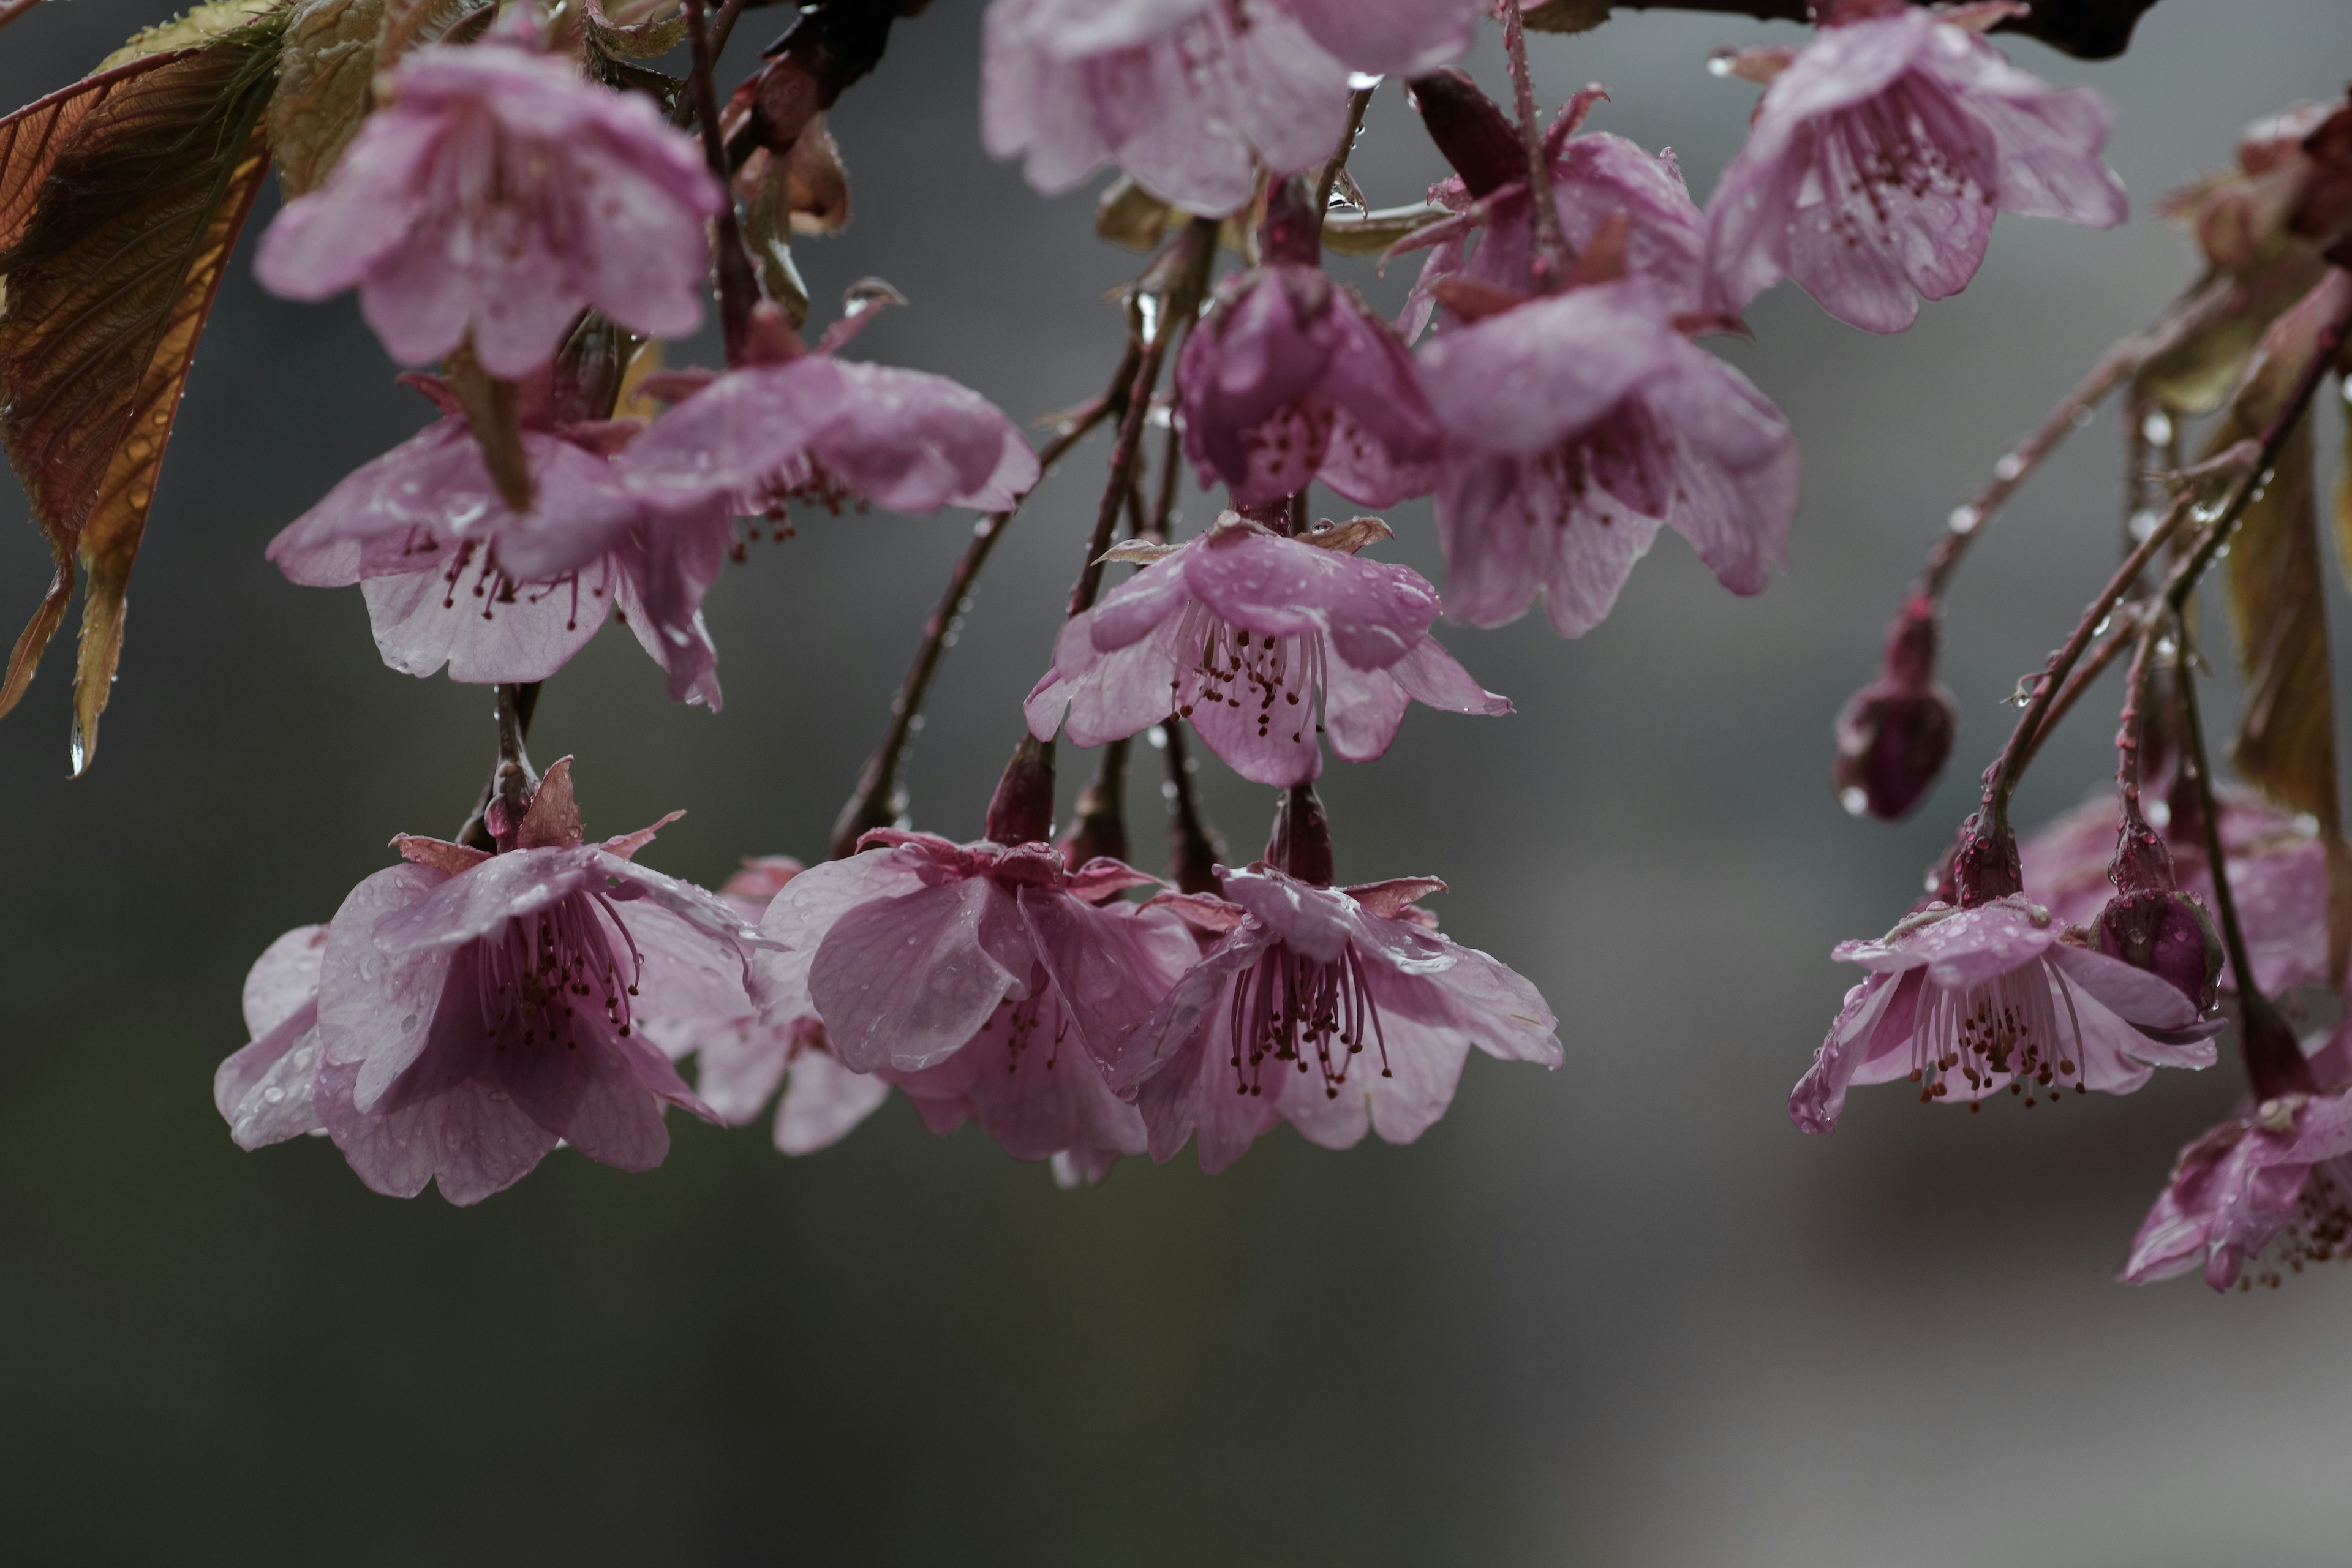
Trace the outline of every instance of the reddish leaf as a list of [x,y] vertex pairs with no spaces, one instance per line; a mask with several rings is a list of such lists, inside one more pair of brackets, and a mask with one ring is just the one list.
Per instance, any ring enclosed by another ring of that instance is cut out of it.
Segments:
[[278,31],[264,26],[203,48],[163,56],[90,105],[50,163],[29,220],[0,262],[8,288],[0,313],[0,435],[59,565],[58,579],[19,642],[0,701],[0,712],[20,696],[69,593],[72,555],[88,573],[75,694],[75,772],[87,765],[121,651],[126,584],[152,501],[154,484],[194,354],[234,241],[268,163],[260,121],[270,89]]

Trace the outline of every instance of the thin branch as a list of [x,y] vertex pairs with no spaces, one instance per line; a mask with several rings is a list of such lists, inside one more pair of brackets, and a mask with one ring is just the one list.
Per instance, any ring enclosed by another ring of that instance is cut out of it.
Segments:
[[727,363],[731,367],[741,364],[753,306],[759,300],[759,286],[744,245],[734,201],[731,174],[719,129],[718,106],[712,75],[717,49],[703,0],[685,0],[691,59],[688,98],[694,103],[706,162],[723,195],[714,231],[715,266]]
[[1513,85],[1516,111],[1528,164],[1528,187],[1533,206],[1536,242],[1530,266],[1539,286],[1549,287],[1565,276],[1570,264],[1569,251],[1559,216],[1545,153],[1543,129],[1538,118],[1530,69],[1527,57],[1524,23],[1519,0],[1506,0],[1504,41]]
[[[892,704],[889,727],[863,769],[856,790],[834,826],[830,853],[835,859],[854,853],[857,839],[866,832],[897,819],[897,775],[910,734],[944,649],[946,636],[976,577],[1018,507],[985,516],[975,525],[974,537],[954,566],[940,597],[925,621],[922,641]],[[1131,338],[1109,391],[1065,420],[1039,453],[1041,476],[1109,415],[1124,411],[1124,400],[1142,353]]]
[[1318,232],[1328,212],[1340,175],[1344,170],[1361,126],[1375,89],[1364,88],[1351,94],[1349,118],[1345,131],[1331,158],[1328,161],[1319,179],[1313,209]]
[[2144,608],[2127,605],[2116,612],[2117,616],[2129,618],[2102,639],[2085,655],[2064,682],[2025,746],[2019,764],[2021,773],[2031,766],[2043,741],[2058,727],[2082,696],[2105,673],[2126,648],[2134,646]]
[[540,682],[497,684],[494,689],[494,721],[497,728],[498,761],[474,810],[452,840],[466,847],[494,854],[499,847],[488,820],[493,800],[502,802],[509,822],[520,822],[538,784],[538,776],[529,762],[525,744],[541,687]]

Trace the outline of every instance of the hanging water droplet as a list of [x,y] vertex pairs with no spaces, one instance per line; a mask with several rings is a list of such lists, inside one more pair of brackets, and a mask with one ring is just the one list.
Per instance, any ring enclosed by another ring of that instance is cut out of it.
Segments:
[[1996,479],[2005,483],[2012,481],[2019,478],[2024,470],[2024,462],[2019,455],[2011,453],[2002,457],[1995,465],[1994,471]]
[[1868,807],[1868,795],[1862,787],[1850,785],[1842,790],[1839,795],[1840,805],[1851,816],[1859,817],[1866,814]]
[[1147,742],[1153,750],[1164,750],[1167,744],[1167,732],[1164,726],[1155,725],[1148,730],[1146,736]]
[[1706,61],[1706,68],[1710,75],[1719,78],[1728,78],[1734,74],[1736,68],[1736,52],[1727,47],[1716,50],[1709,55]]
[[1948,530],[1955,533],[1966,534],[1972,531],[1981,521],[1981,515],[1974,506],[1964,505],[1954,510],[1948,521]]
[[2142,437],[2147,443],[2159,447],[2168,445],[2173,437],[2173,425],[2168,415],[2163,410],[2153,410],[2145,417],[2141,428]]
[[1347,85],[1351,92],[1370,91],[1378,88],[1385,79],[1381,75],[1351,70],[1349,76]]

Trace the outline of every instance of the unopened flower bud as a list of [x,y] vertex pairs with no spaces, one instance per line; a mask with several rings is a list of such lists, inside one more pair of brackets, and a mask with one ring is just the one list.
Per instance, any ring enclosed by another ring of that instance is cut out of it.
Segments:
[[1004,771],[989,805],[985,821],[985,838],[1006,847],[1051,841],[1055,799],[1055,744],[1024,734]]
[[1525,146],[1509,117],[1464,72],[1449,68],[1409,81],[1412,99],[1433,142],[1463,179],[1472,197],[1482,197],[1501,186],[1526,178],[1528,164]]
[[1311,783],[1291,786],[1283,795],[1265,858],[1267,864],[1297,880],[1324,888],[1333,884],[1334,860],[1327,818],[1318,795]]
[[2100,951],[2166,980],[2203,1010],[2215,1005],[2223,955],[2221,944],[2201,903],[2189,894],[2153,889],[2123,892],[2106,904],[2094,928]]
[[1937,629],[1933,602],[1915,595],[1891,627],[1880,677],[1850,698],[1836,721],[1837,754],[1832,774],[1841,803],[1851,814],[1891,821],[1906,816],[1927,795],[1950,758],[1958,725],[1958,710],[1951,694],[1934,680]]

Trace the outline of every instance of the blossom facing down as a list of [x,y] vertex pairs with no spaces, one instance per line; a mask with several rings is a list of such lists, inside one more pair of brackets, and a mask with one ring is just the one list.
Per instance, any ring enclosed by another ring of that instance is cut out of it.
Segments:
[[1870,971],[1847,994],[1841,1011],[1790,1099],[1790,1116],[1801,1131],[1832,1131],[1851,1085],[1906,1080],[1919,1085],[1921,1100],[1976,1101],[2006,1089],[2029,1106],[2063,1091],[2129,1093],[2145,1084],[2156,1066],[2199,1068],[2212,1065],[2218,1020],[2201,1020],[2196,1005],[2168,981],[2088,948],[2085,937],[2021,895],[2009,895],[1964,910],[1937,901],[1906,918],[1885,938],[1842,942],[1832,956]]
[[1958,705],[1937,678],[1937,606],[1925,596],[1914,595],[1891,626],[1878,679],[1856,692],[1839,712],[1834,728],[1837,749],[1832,777],[1842,805],[1850,814],[1892,822],[1906,816],[1929,794],[1948,761],[1959,723]]
[[1683,534],[1726,588],[1752,595],[1784,564],[1796,500],[1798,460],[1791,432],[1778,410],[1739,372],[1691,343],[1674,327],[1662,300],[1643,281],[1631,278],[1538,299],[1440,334],[1419,350],[1423,386],[1445,431],[1435,510],[1447,564],[1447,617],[1487,627],[1515,620],[1540,595],[1557,631],[1573,637],[1600,624],[1662,523]]
[[1106,1084],[1103,1069],[1192,958],[1193,947],[1181,924],[1166,913],[1105,899],[1155,879],[1104,858],[1071,871],[1050,843],[959,845],[929,835],[884,830],[867,835],[861,853],[801,872],[773,898],[761,928],[781,950],[758,958],[758,978],[771,1023],[813,1011],[840,1062],[855,1071],[878,1074],[905,1090],[935,1131],[971,1121],[1018,1159],[1066,1157],[1064,1167],[1097,1175],[1118,1155],[1143,1151],[1142,1121]]
[[[773,1123],[773,1140],[779,1151],[791,1156],[810,1153],[838,1142],[883,1104],[891,1086],[879,1077],[851,1071],[832,1055],[821,1023],[806,1006],[789,1010],[791,1016],[766,1017],[749,994],[740,987],[722,993],[723,1007],[716,1013],[685,1016],[640,1016],[642,1031],[675,1060],[696,1058],[696,1091],[722,1123],[740,1126],[756,1119],[782,1084]],[[803,870],[799,862],[786,856],[751,858],[719,889],[719,897],[749,924],[757,925],[775,894]]]
[[1021,157],[1030,184],[1047,195],[1068,191],[1105,163],[1114,163],[1166,200],[1207,216],[1228,215],[1250,202],[1261,162],[1278,178],[1328,157],[1347,124],[1349,68],[1386,71],[1390,64],[1356,65],[1357,59],[1420,58],[1467,43],[1475,0],[993,0],[984,18],[982,98],[982,142],[995,158]]
[[1073,743],[1088,747],[1139,732],[1177,712],[1221,758],[1253,782],[1285,786],[1318,777],[1322,764],[1318,720],[1339,756],[1367,761],[1386,752],[1411,700],[1449,711],[1496,715],[1511,711],[1508,700],[1483,689],[1428,633],[1439,607],[1434,589],[1406,567],[1359,559],[1349,551],[1386,530],[1369,521],[1293,540],[1227,512],[1209,532],[1168,551],[1066,624],[1056,641],[1054,666],[1032,690],[1025,706],[1031,734],[1049,739],[1065,721]]
[[1166,1162],[1197,1133],[1202,1168],[1213,1173],[1237,1159],[1254,1139],[1284,1120],[1323,1148],[1349,1148],[1372,1131],[1391,1143],[1410,1142],[1444,1114],[1473,1046],[1494,1057],[1557,1068],[1562,1059],[1554,1015],[1530,983],[1486,953],[1450,942],[1412,903],[1444,885],[1421,878],[1339,889],[1316,886],[1264,864],[1222,874],[1228,901],[1202,897],[1163,899],[1202,927],[1224,932],[1184,974],[1128,1044],[1111,1075],[1141,1109],[1154,1161]]
[[[2220,791],[2220,832],[2241,926],[2259,989],[2273,996],[2327,983],[2327,870],[2325,848],[2311,820],[2281,812],[2247,789]],[[2019,846],[2026,893],[2063,922],[2090,927],[2116,893],[2107,873],[2117,842],[2119,809],[2112,793],[2105,793],[2053,822]],[[2175,831],[2165,801],[2151,798],[2147,805],[2151,822],[2165,831],[2179,889],[2210,909],[2214,893],[2200,833]],[[2235,990],[2237,977],[2224,965],[2218,981],[2224,989]]]
[[1735,316],[1770,284],[1789,277],[1834,317],[1874,333],[1901,331],[1916,318],[1917,296],[1937,300],[1962,289],[1980,264],[1998,210],[2111,227],[2126,216],[2124,187],[2100,158],[2113,116],[2109,104],[2090,88],[2055,89],[2017,68],[1983,38],[1920,7],[1898,4],[1845,7],[1868,13],[1826,26],[1769,84],[1745,142],[1707,203],[1707,262],[1713,309]]
[[2200,1268],[2206,1283],[2217,1291],[2257,1282],[2249,1268],[2278,1242],[2277,1251],[2259,1274],[2262,1284],[2280,1284],[2279,1264],[2298,1274],[2308,1264],[2352,1257],[2352,1094],[2340,1086],[2331,1093],[2293,1093],[2240,1106],[2239,1111],[2184,1148],[2167,1184],[2143,1221],[2119,1277],[2127,1283],[2145,1284]]
[[388,1195],[413,1196],[434,1180],[448,1202],[467,1205],[513,1184],[563,1140],[593,1160],[635,1172],[660,1163],[669,1144],[662,1112],[669,1104],[710,1116],[658,1049],[634,1027],[637,1016],[714,1013],[747,984],[749,953],[763,940],[713,895],[633,863],[653,829],[596,845],[583,842],[566,759],[551,767],[519,824],[498,817],[501,852],[493,855],[428,838],[396,839],[404,861],[362,881],[333,916],[320,961],[314,1101],[318,1119],[365,1184]]
[[1411,356],[1391,330],[1350,289],[1331,284],[1318,266],[1273,264],[1234,277],[1220,289],[1216,308],[1186,340],[1176,377],[1185,449],[1203,487],[1228,485],[1234,506],[1260,506],[1304,489],[1316,478],[1358,504],[1382,508],[1427,491],[1433,480],[1440,431],[1417,384]]
[[677,338],[698,327],[708,260],[704,226],[724,199],[692,139],[668,125],[649,100],[584,82],[565,62],[499,40],[463,47],[429,46],[414,51],[385,79],[387,101],[366,120],[322,188],[289,204],[261,240],[255,268],[263,286],[289,299],[320,300],[358,285],[363,315],[396,361],[420,365],[446,355],[468,339],[489,374],[515,379],[550,360],[578,312],[591,305],[641,335]]

